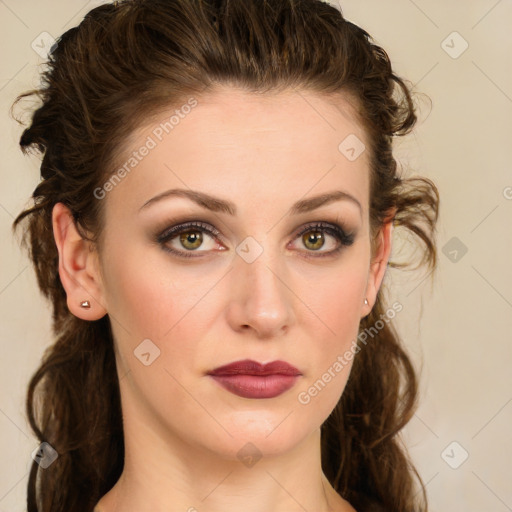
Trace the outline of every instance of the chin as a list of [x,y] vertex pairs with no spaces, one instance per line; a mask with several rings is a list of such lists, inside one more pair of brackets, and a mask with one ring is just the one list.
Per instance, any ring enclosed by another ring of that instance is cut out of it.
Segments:
[[209,439],[210,449],[216,452],[224,458],[233,460],[237,459],[241,461],[247,456],[256,458],[278,456],[286,453],[292,450],[319,427],[315,425],[308,425],[303,421],[299,421],[291,408],[281,411],[272,413],[260,411],[233,413],[229,421],[221,421],[222,424],[231,435],[231,436],[221,429],[215,439]]

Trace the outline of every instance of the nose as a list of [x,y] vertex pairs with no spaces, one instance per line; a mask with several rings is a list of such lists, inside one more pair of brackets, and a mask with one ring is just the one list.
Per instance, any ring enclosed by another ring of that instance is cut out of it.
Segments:
[[276,258],[272,257],[269,251],[264,250],[251,264],[238,255],[234,258],[232,271],[230,273],[230,292],[231,296],[226,311],[228,322],[235,331],[240,332],[251,331],[260,339],[268,339],[282,336],[287,333],[294,321],[294,306],[295,296],[287,283],[287,273],[281,263],[276,263]]

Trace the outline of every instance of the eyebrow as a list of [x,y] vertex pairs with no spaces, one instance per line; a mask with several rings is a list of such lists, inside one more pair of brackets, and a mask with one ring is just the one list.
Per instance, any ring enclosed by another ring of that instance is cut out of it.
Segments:
[[[237,207],[233,202],[212,196],[203,192],[184,189],[170,189],[159,194],[148,200],[140,207],[139,211],[166,198],[175,197],[182,197],[187,198],[204,208],[216,212],[226,213],[233,216],[236,215]],[[347,200],[358,206],[360,211],[360,215],[362,215],[362,208],[361,204],[355,197],[348,193],[340,190],[336,190],[331,192],[325,193],[298,201],[291,207],[287,213],[291,215],[306,213],[333,202],[343,200]]]

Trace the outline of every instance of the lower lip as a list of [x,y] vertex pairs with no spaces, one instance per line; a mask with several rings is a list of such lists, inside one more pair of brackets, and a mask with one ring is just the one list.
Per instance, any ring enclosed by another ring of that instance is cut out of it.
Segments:
[[227,390],[236,395],[241,397],[255,399],[273,398],[280,395],[292,387],[295,383],[299,376],[286,375],[276,374],[261,376],[241,374],[235,375],[209,375],[216,381]]

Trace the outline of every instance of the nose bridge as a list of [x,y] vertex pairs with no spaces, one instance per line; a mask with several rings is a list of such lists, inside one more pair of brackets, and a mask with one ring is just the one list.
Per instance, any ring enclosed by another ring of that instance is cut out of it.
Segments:
[[261,243],[248,236],[237,248],[237,254],[234,261],[234,269],[232,274],[233,298],[237,303],[235,309],[241,314],[235,321],[240,325],[252,327],[261,334],[273,332],[275,334],[290,324],[292,317],[292,308],[290,292],[286,284],[285,267],[278,248],[269,247],[269,236]]

